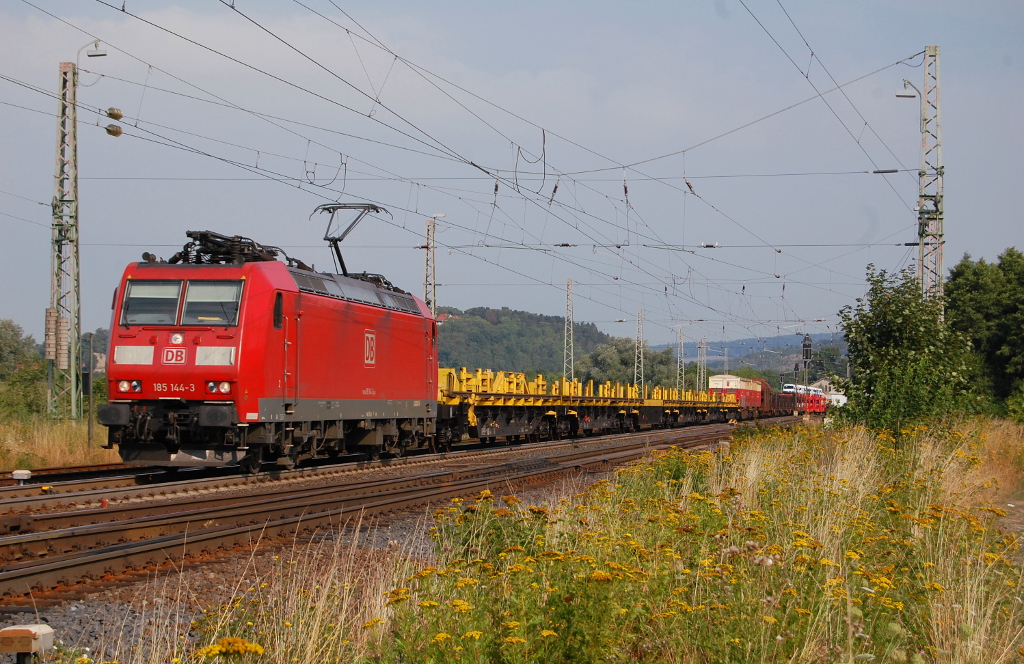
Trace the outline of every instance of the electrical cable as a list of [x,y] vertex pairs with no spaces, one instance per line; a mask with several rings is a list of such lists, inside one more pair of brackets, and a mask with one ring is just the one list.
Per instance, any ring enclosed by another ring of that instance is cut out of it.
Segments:
[[[194,151],[198,154],[204,154],[204,155],[213,157],[213,156],[203,152],[204,151]],[[229,161],[225,160],[224,159],[225,163],[229,163]],[[644,222],[648,227],[648,230],[650,226]],[[239,164],[235,164],[233,165],[242,166]],[[277,178],[272,178],[272,177],[269,179],[279,179]],[[282,181],[280,178],[278,181]],[[523,229],[521,230],[525,231],[525,229]],[[402,178],[405,179],[409,179],[407,178]],[[222,158],[218,158],[216,159],[220,159]],[[519,226],[520,228],[521,229],[521,226]],[[241,107],[240,110],[242,110]],[[473,164],[474,166],[476,165],[474,164]],[[102,3],[105,4],[107,3]],[[110,6],[112,5],[107,5]],[[498,265],[501,266],[503,265]],[[31,4],[30,2],[29,4]],[[214,158],[216,158],[215,156]],[[653,276],[652,274],[651,276]],[[581,209],[582,211],[582,208]]]

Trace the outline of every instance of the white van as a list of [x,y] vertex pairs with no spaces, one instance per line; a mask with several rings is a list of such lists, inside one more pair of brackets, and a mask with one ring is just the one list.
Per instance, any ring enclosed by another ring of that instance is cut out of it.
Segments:
[[793,384],[784,384],[782,387],[782,393],[796,393],[796,386]]

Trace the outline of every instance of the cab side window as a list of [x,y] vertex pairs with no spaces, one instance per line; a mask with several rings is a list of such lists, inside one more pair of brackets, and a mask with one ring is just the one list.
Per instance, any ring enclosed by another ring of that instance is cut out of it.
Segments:
[[281,292],[277,292],[275,296],[273,315],[273,321],[274,329],[282,329],[283,325],[283,295]]

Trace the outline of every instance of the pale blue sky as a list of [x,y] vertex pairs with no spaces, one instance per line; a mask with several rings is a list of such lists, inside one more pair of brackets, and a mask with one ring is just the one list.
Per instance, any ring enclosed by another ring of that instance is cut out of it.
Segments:
[[[670,341],[681,323],[689,340],[836,331],[836,311],[862,293],[865,265],[901,269],[916,253],[901,244],[914,240],[920,140],[917,101],[894,98],[905,77],[921,88],[921,56],[926,44],[940,45],[948,268],[966,252],[994,261],[1005,247],[1024,244],[1018,210],[1016,158],[1024,149],[1020,110],[1024,103],[1024,3],[786,1],[441,3],[235,0],[237,12],[221,2],[126,2],[127,15],[96,1],[7,0],[0,11],[0,227],[6,256],[0,264],[0,317],[12,318],[39,339],[49,292],[49,230],[55,150],[55,99],[23,85],[55,93],[59,61],[71,59],[92,34],[107,43],[108,57],[82,60],[81,66],[105,77],[83,74],[79,94],[83,317],[86,330],[108,324],[110,295],[124,266],[147,250],[169,257],[195,228],[247,235],[329,269],[320,220],[306,221],[314,206],[330,200],[373,201],[392,210],[393,220],[367,220],[346,240],[349,269],[383,273],[399,286],[422,296],[424,217],[441,212],[438,258],[439,303],[458,307],[503,306],[561,316],[566,278],[576,281],[575,317],[616,335],[633,336],[637,308],[645,309],[645,333],[652,344]],[[122,108],[126,136],[108,138],[93,108]],[[910,171],[882,177],[864,171],[903,167]],[[860,78],[841,93],[815,94]]]

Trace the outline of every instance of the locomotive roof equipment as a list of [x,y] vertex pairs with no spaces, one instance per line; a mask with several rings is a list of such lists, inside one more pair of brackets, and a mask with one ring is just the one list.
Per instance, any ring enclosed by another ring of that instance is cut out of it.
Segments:
[[[210,231],[187,231],[186,235],[193,239],[184,245],[183,249],[172,256],[166,263],[173,264],[241,264],[249,262],[257,262],[274,261],[278,255],[284,256],[291,267],[312,271],[312,269],[300,260],[290,257],[279,247],[263,245],[243,236],[226,236]],[[142,255],[146,263],[161,262],[153,255],[147,252]]]
[[[376,214],[383,212],[392,215],[385,208],[372,204],[336,203],[329,203],[318,206],[310,216],[310,218],[317,213],[331,212],[324,238],[332,247],[341,272],[345,276],[349,276],[340,248],[340,242],[343,241],[365,215],[371,212]],[[340,235],[330,235],[337,212],[341,210],[355,210],[359,212]]]

